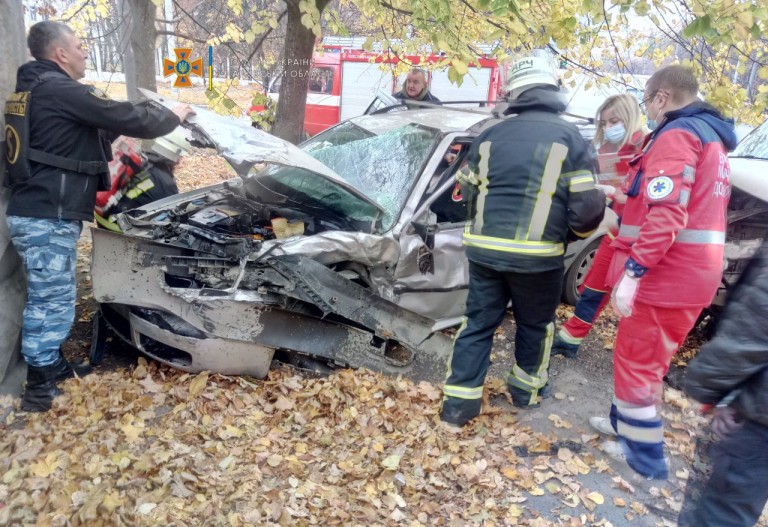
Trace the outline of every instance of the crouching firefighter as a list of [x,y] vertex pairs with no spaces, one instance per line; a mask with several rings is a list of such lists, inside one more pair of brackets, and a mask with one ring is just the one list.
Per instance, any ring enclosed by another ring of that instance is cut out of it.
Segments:
[[180,128],[157,139],[143,141],[140,150],[133,139],[116,140],[113,146],[114,159],[110,162],[111,190],[97,193],[94,214],[95,221],[99,227],[118,232],[122,232],[113,215],[137,208],[179,192],[174,177],[174,170],[180,158],[188,152],[190,145]]
[[508,118],[483,132],[475,139],[468,155],[470,174],[459,177],[464,195],[469,197],[469,221],[464,234],[464,243],[469,264],[469,289],[465,317],[456,337],[440,415],[442,421],[450,426],[462,426],[480,413],[484,381],[489,365],[494,332],[502,321],[510,299],[517,328],[515,343],[516,363],[506,380],[515,407],[538,407],[539,397],[548,394],[548,371],[556,308],[560,301],[564,268],[563,257],[568,239],[586,237],[599,225],[604,213],[605,196],[595,185],[593,157],[575,125],[566,122],[558,114],[566,109],[553,64],[545,56],[533,56],[515,62],[506,88],[509,92]]
[[11,240],[20,257],[26,273],[27,293],[21,332],[21,352],[28,366],[27,381],[21,405],[23,411],[45,411],[51,408],[53,398],[61,393],[56,384],[74,374],[72,367],[62,355],[61,348],[74,322],[76,291],[75,271],[77,258],[76,245],[84,220],[91,220],[97,191],[110,189],[107,165],[110,154],[104,138],[123,134],[135,137],[151,138],[166,134],[178,126],[193,110],[185,104],[173,109],[140,107],[128,102],[113,101],[100,90],[77,81],[84,77],[87,53],[79,39],[67,25],[45,20],[30,27],[27,43],[34,60],[20,66],[17,72],[16,91],[5,104],[6,171],[5,182],[11,187],[6,215]]

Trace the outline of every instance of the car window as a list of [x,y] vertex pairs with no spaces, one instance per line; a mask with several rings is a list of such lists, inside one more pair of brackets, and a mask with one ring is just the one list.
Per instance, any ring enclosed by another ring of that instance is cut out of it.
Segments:
[[764,159],[768,160],[768,121],[766,121],[743,139],[737,146],[731,155],[735,157],[746,157]]
[[309,93],[321,93],[330,94],[332,91],[334,73],[333,68],[313,68],[310,73],[309,88]]
[[345,123],[317,136],[301,146],[306,152],[330,168],[348,183],[365,194],[383,208],[385,213],[382,223],[384,229],[390,228],[394,223],[413,185],[432,150],[431,146],[437,135],[438,131],[411,124],[393,129],[379,135],[374,135],[350,123]]

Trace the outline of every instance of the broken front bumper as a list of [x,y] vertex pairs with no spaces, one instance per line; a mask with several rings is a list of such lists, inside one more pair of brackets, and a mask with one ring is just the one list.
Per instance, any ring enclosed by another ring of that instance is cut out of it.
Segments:
[[[431,331],[435,321],[399,307],[310,258],[295,255],[271,257],[259,262],[242,261],[240,265],[214,257],[185,256],[181,248],[93,228],[92,272],[94,296],[98,302],[115,306],[117,311],[131,314],[127,317],[133,344],[162,362],[190,371],[207,370],[230,374],[246,374],[265,377],[274,352],[283,349],[318,357],[340,365],[358,367],[438,383],[444,381],[452,339],[441,333]],[[180,286],[179,274],[193,275],[202,272],[237,275],[225,288]],[[174,359],[152,351],[144,342],[158,342],[184,353],[173,355]],[[169,320],[162,323],[142,315],[147,309],[161,317],[167,313]],[[195,330],[178,330],[187,324]]]

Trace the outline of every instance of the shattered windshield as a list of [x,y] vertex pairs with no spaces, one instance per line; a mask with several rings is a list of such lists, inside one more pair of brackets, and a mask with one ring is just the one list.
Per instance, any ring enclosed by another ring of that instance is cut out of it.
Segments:
[[768,160],[768,121],[767,121],[754,130],[740,142],[731,155],[734,157],[740,157],[764,159]]
[[334,218],[340,221],[347,221],[347,227],[352,227],[348,220],[374,225],[379,223],[381,212],[372,204],[365,201],[340,185],[305,168],[279,165],[268,165],[257,177],[250,180],[249,185],[250,190],[259,196],[262,202],[305,212],[311,212],[321,217]]
[[411,124],[375,135],[349,121],[316,136],[301,147],[304,151],[330,168],[348,183],[365,194],[383,208],[385,213],[382,223],[384,229],[391,227],[404,203],[415,180],[431,151],[431,145],[438,132]]

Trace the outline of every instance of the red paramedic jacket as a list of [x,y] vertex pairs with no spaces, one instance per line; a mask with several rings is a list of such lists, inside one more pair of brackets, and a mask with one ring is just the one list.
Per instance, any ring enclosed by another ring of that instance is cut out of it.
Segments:
[[624,210],[619,234],[611,244],[616,250],[607,282],[615,285],[625,268],[647,269],[640,282],[636,300],[655,306],[676,308],[703,307],[710,304],[721,281],[725,235],[727,227],[727,208],[730,195],[730,170],[727,154],[737,143],[732,122],[726,121],[713,107],[700,101],[667,114],[660,127],[647,137],[643,151],[630,162],[630,169],[623,188],[629,197]]

